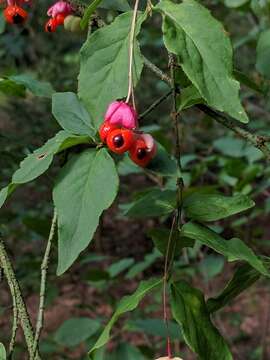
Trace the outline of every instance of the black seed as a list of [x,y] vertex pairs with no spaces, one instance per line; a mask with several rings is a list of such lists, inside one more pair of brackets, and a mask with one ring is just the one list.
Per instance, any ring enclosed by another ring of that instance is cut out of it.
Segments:
[[113,142],[115,146],[115,147],[119,148],[123,146],[124,144],[124,139],[122,135],[120,134],[118,135],[117,135],[113,138]]
[[139,148],[137,151],[137,158],[141,160],[145,158],[147,154],[147,152],[145,148]]
[[13,23],[16,24],[20,24],[24,22],[24,18],[20,15],[19,14],[15,14],[13,17]]

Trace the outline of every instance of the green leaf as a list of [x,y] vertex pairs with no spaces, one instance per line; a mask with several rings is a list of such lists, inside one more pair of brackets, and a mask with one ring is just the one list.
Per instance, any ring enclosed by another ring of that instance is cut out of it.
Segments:
[[117,193],[119,181],[114,162],[105,148],[100,150],[87,150],[80,154],[75,156],[64,166],[59,175],[53,191],[53,197],[58,215],[58,224],[59,254],[57,274],[59,275],[65,272],[69,268],[79,255],[89,244],[99,223],[99,218],[103,211],[111,205]]
[[261,274],[251,266],[245,263],[238,267],[232,278],[226,286],[219,295],[213,298],[208,299],[207,304],[208,311],[212,313],[217,311],[229,303],[234,299],[241,293],[252,285],[260,278]]
[[[101,124],[107,107],[111,101],[125,97],[128,90],[128,61],[129,39],[132,11],[118,16],[112,24],[96,31],[88,38],[81,51],[81,68],[79,76],[79,95],[91,115],[97,128]],[[139,79],[143,66],[143,62],[137,42],[135,42],[134,53],[134,68],[133,77],[135,86]],[[138,35],[141,25],[145,18],[144,15],[138,15],[136,35]]]
[[232,8],[237,8],[242,6],[249,2],[251,0],[225,0],[224,3],[227,7]]
[[14,81],[15,83],[23,86],[28,90],[34,95],[39,97],[43,97],[50,98],[54,92],[54,90],[51,84],[47,82],[42,82],[38,80],[35,79],[32,75],[28,74],[23,74],[19,75],[9,76],[9,80]]
[[31,181],[35,179],[44,173],[48,169],[51,164],[53,160],[54,155],[63,150],[78,144],[86,143],[90,143],[89,137],[83,136],[78,136],[72,135],[65,131],[60,131],[54,137],[49,140],[41,147],[36,150],[32,153],[27,156],[20,164],[19,168],[13,175],[11,183],[6,187],[1,190],[0,195],[0,207],[3,205],[9,195],[15,190],[18,185],[26,183]]
[[230,137],[232,136],[225,136],[215,140],[213,144],[214,148],[221,152],[224,155],[236,158],[243,157],[245,153],[245,141],[241,139]]
[[111,278],[115,277],[121,273],[122,272],[126,270],[135,263],[133,258],[124,258],[126,259],[121,259],[121,260],[111,265],[107,270]]
[[269,274],[263,263],[246,244],[239,239],[238,238],[234,238],[230,240],[226,240],[216,233],[210,229],[202,225],[190,222],[184,225],[181,232],[183,236],[196,240],[212,249],[217,252],[228,258],[229,261],[234,261],[238,260],[247,262],[254,268],[262,274],[269,277]]
[[0,11],[0,34],[4,33],[6,26],[6,22],[4,18],[3,13],[4,12]]
[[205,302],[204,297],[201,291],[190,286],[187,282],[182,281],[177,283],[172,284],[172,310],[174,318],[179,324],[181,326],[184,338],[188,346],[197,354],[200,360],[231,360],[233,359],[229,349],[225,341],[212,323]]
[[181,90],[180,94],[177,98],[177,101],[178,111],[182,111],[183,110],[191,107],[197,104],[201,104],[205,102],[204,101],[201,96],[199,92],[195,86],[191,85],[187,87],[182,89]]
[[[151,229],[148,233],[148,234],[152,239],[156,247],[160,252],[161,254],[166,255],[167,251],[168,242],[170,235],[171,230],[163,228],[159,228],[157,229]],[[171,244],[170,248],[175,250],[174,251],[175,256],[180,256],[184,247],[193,247],[194,243],[194,241],[188,238],[181,237],[179,231],[175,231],[172,233]],[[171,257],[169,253],[169,258]]]
[[146,169],[163,176],[176,176],[177,174],[177,164],[175,158],[169,154],[161,144],[157,143],[157,152],[155,156],[151,161],[147,167]]
[[[163,319],[158,319],[151,318],[147,319],[140,319],[130,320],[127,325],[127,330],[130,331],[136,332],[137,331],[141,333],[153,336],[157,336],[161,337],[165,339],[167,338],[167,332],[165,324]],[[179,327],[175,322],[171,321],[169,321],[170,336],[172,340],[178,340],[178,342],[181,338],[181,331]]]
[[151,217],[166,215],[174,211],[176,199],[176,195],[175,191],[155,189],[148,192],[133,202],[125,205],[122,209],[124,209],[124,215],[134,218]]
[[81,28],[84,29],[88,26],[91,16],[95,11],[98,6],[99,6],[102,1],[103,0],[93,0],[89,6],[88,6],[84,12],[83,19],[82,17],[81,24]]
[[6,351],[4,346],[1,342],[0,344],[0,360],[6,360]]
[[0,78],[0,91],[6,95],[11,96],[25,97],[25,88],[23,85],[15,83],[14,81],[4,78]]
[[206,194],[194,193],[184,199],[183,206],[185,210],[186,216],[194,220],[205,222],[212,221],[216,221],[239,213],[251,208],[255,205],[254,201],[249,198],[248,196],[239,194],[231,197],[227,197],[219,194]]
[[120,302],[114,314],[102,333],[95,344],[90,351],[90,353],[102,347],[109,341],[110,337],[110,333],[113,326],[120,316],[137,308],[142,299],[152,290],[161,284],[162,279],[151,279],[146,281],[141,282],[134,294],[124,297]]
[[233,69],[232,62],[232,48],[230,40],[221,23],[216,20],[207,9],[194,0],[185,0],[180,4],[175,4],[168,0],[163,0],[156,6],[157,10],[161,11],[164,17],[163,27],[164,39],[165,44],[168,50],[179,57],[180,64],[183,70],[208,104],[220,111],[228,113],[229,115],[242,122],[247,123],[248,119],[239,99],[239,84],[233,77],[232,73]]
[[73,347],[78,345],[86,340],[92,336],[100,329],[101,325],[98,321],[89,318],[81,317],[79,318],[72,318],[65,321],[58,329],[54,335],[54,340],[59,344],[66,347]]
[[268,79],[270,79],[269,56],[270,58],[270,30],[266,30],[262,32],[261,33],[257,44],[257,48],[256,50],[257,54],[256,59],[256,68],[262,75]]
[[63,93],[55,93],[52,98],[52,112],[54,116],[63,129],[68,131],[74,134],[81,135],[88,135],[94,137],[96,132],[93,126],[92,122],[88,113],[83,105],[80,101],[75,93],[69,92],[65,92]]

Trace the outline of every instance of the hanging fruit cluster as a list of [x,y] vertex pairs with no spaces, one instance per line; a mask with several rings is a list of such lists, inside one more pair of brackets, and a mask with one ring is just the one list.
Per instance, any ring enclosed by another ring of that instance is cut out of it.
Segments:
[[115,101],[108,106],[104,121],[99,130],[101,141],[106,144],[111,151],[117,154],[121,154],[128,152],[133,162],[142,167],[146,167],[156,154],[156,145],[152,136],[139,131],[138,127],[137,114],[134,108],[130,105],[122,101]]
[[19,25],[25,23],[28,17],[28,13],[24,8],[25,5],[29,4],[29,0],[7,0],[6,3],[6,7],[3,12],[4,17],[7,23],[11,24],[15,24]]
[[75,11],[71,5],[71,4],[65,1],[61,0],[56,2],[53,6],[51,6],[47,12],[47,15],[51,18],[47,22],[45,26],[45,30],[50,33],[55,32],[58,26],[64,25],[65,30],[73,32],[81,32],[82,30],[80,25],[81,21],[81,17],[74,15]]
[[63,25],[64,23],[65,18],[73,13],[73,11],[74,11],[72,7],[68,2],[60,0],[53,5],[48,9],[47,14],[50,18],[47,22],[45,26],[46,33],[47,32],[55,32],[58,26]]

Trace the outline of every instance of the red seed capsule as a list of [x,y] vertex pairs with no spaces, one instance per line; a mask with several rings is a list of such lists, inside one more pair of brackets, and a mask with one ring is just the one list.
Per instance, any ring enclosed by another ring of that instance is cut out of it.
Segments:
[[152,149],[148,148],[145,142],[142,138],[138,138],[135,142],[132,148],[130,149],[129,154],[130,157],[133,162],[142,167],[146,167],[150,162],[152,160],[156,153],[156,145],[154,145]]
[[107,145],[110,150],[118,154],[122,154],[130,149],[134,144],[135,139],[136,141],[136,136],[134,132],[132,130],[126,129],[115,129],[117,130],[113,130],[108,134],[107,139]]
[[106,143],[106,140],[108,135],[112,130],[119,129],[119,127],[118,126],[114,124],[110,124],[110,123],[106,121],[100,126],[99,131],[100,138],[103,143]]
[[55,18],[57,23],[57,25],[63,25],[64,23],[64,21],[66,17],[66,15],[62,13],[58,14],[57,14]]
[[8,23],[13,24],[22,24],[26,21],[28,17],[28,13],[22,8],[16,5],[11,5],[13,6],[7,6],[3,13],[5,18]]
[[45,25],[45,31],[49,33],[55,32],[57,28],[58,24],[57,20],[56,18],[53,18],[49,19]]

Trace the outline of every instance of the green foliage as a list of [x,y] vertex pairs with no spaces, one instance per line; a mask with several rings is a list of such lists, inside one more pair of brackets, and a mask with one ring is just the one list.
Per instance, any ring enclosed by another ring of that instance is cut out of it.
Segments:
[[124,297],[120,302],[114,314],[100,336],[94,346],[91,348],[90,353],[94,352],[105,345],[109,341],[110,337],[110,333],[113,326],[120,316],[137,308],[137,307],[146,294],[161,284],[161,279],[151,279],[146,281],[141,282],[134,294]]
[[208,299],[207,304],[208,311],[212,313],[219,310],[225,306],[238,296],[242,292],[248,288],[256,282],[260,278],[261,274],[253,267],[248,264],[244,264],[239,266],[234,274],[232,278],[221,293],[216,297]]
[[[168,240],[170,237],[170,230],[168,229],[163,228],[159,228],[157,229],[151,229],[148,233],[148,234],[152,239],[154,243],[156,248],[162,253],[160,254],[166,255],[167,251],[168,244]],[[191,239],[180,236],[180,232],[176,230],[172,232],[171,239],[171,245],[170,247],[172,252],[172,248],[175,256],[180,256],[184,247],[193,247],[194,243],[195,242]],[[169,252],[169,258],[171,258],[171,254]]]
[[4,12],[0,11],[0,35],[5,31],[6,23],[4,18],[3,13]]
[[76,94],[69,92],[64,93],[55,93],[52,98],[52,112],[54,116],[63,129],[71,133],[78,135],[88,135],[93,138],[96,132],[94,129],[92,122],[88,113],[78,98]]
[[59,275],[65,272],[69,268],[79,255],[88,245],[91,240],[98,225],[99,218],[103,211],[109,207],[113,201],[118,191],[118,176],[116,172],[115,164],[108,153],[104,148],[100,150],[88,150],[78,155],[73,156],[60,172],[53,191],[53,197],[58,215],[59,249],[57,274]]
[[203,295],[201,291],[192,287],[185,282],[182,281],[172,284],[172,309],[174,318],[178,322],[182,329],[184,338],[186,342],[193,351],[198,354],[199,360],[229,360],[233,359],[229,349],[226,343],[218,331],[214,326],[211,321]]
[[185,210],[186,216],[194,220],[204,222],[204,221],[208,222],[215,221],[228,217],[246,210],[252,208],[255,204],[250,198],[244,195],[236,195],[232,197],[226,197],[222,195],[218,194],[205,194],[195,193],[186,197],[183,204]]
[[0,344],[0,360],[6,360],[6,353],[4,345],[1,343]]
[[162,0],[157,7],[157,10],[161,11],[164,17],[163,30],[165,44],[168,50],[178,56],[181,67],[197,89],[201,95],[209,105],[227,113],[236,119],[244,123],[248,122],[247,116],[239,100],[239,83],[233,78],[232,71],[232,49],[230,41],[222,25],[211,15],[209,11],[197,2],[193,0],[186,0],[180,4],[175,4],[168,0]]
[[97,333],[101,326],[100,322],[86,317],[79,318],[71,318],[67,320],[59,327],[54,336],[54,340],[59,344],[66,347],[70,348],[78,345]]
[[40,97],[51,98],[52,94],[54,93],[54,89],[52,87],[50,83],[37,80],[30,74],[22,74],[20,75],[15,75],[3,78],[0,78],[0,91],[7,95],[10,95],[24,97],[26,94],[26,90],[30,91],[34,95]]
[[90,139],[86,136],[76,136],[64,131],[60,131],[56,136],[49,140],[41,147],[30,154],[20,163],[20,167],[13,175],[11,183],[0,191],[0,207],[3,205],[9,195],[15,190],[18,185],[27,183],[35,179],[44,173],[48,169],[51,164],[53,160],[54,155],[64,150],[76,145],[81,144],[88,143],[89,145]]
[[135,218],[139,218],[157,216],[165,215],[171,213],[175,208],[175,204],[176,202],[175,197],[176,191],[166,190],[163,191],[158,189],[154,189],[141,196],[133,202],[125,205],[121,207],[124,211],[124,214],[130,217]]
[[81,28],[84,29],[89,25],[89,23],[91,16],[95,11],[98,6],[99,6],[102,1],[103,0],[93,0],[89,6],[87,8],[84,13],[83,17],[81,21]]
[[[92,117],[96,127],[101,124],[106,108],[110,102],[116,99],[122,98],[127,95],[128,87],[128,55],[129,35],[132,13],[125,13],[122,15],[118,16],[112,24],[96,31],[89,37],[81,50],[81,67],[79,77],[79,95]],[[134,85],[139,80],[143,65],[143,63],[138,44],[136,42],[134,52]],[[144,15],[140,15],[137,24],[137,34],[139,33],[141,24],[144,20]]]
[[262,274],[269,277],[269,272],[265,267],[263,263],[245,243],[243,243],[240,239],[234,238],[230,240],[226,240],[216,233],[210,229],[202,225],[190,222],[184,225],[181,232],[183,236],[196,240],[205,245],[211,248],[215,251],[219,253],[228,258],[229,261],[233,261],[240,260],[245,261]]
[[[150,318],[148,319],[140,319],[130,320],[127,324],[126,326],[128,331],[141,332],[148,335],[157,336],[161,337],[165,339],[167,338],[167,333],[165,324],[163,319]],[[170,335],[171,339],[176,341],[180,339],[181,339],[181,332],[179,327],[176,323],[172,321],[168,321],[168,323],[170,331]]]
[[259,39],[257,45],[257,50],[256,67],[259,72],[268,79],[270,78],[269,60],[270,52],[270,30],[265,30],[260,34]]
[[132,266],[134,263],[134,259],[132,258],[124,258],[126,259],[122,259],[117,262],[113,264],[108,268],[108,272],[111,278],[115,277]]

